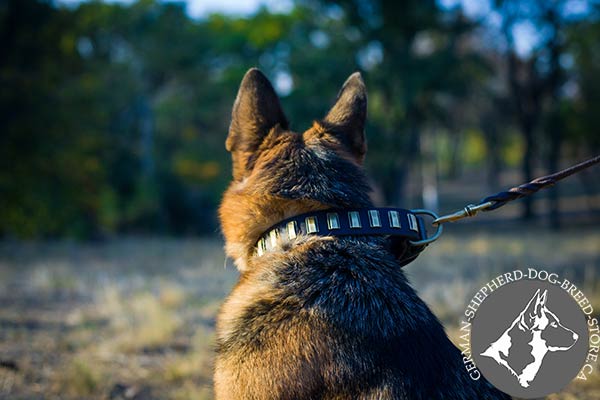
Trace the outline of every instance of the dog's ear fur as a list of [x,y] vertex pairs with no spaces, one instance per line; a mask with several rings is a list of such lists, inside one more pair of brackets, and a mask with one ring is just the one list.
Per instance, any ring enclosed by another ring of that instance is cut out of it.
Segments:
[[362,163],[367,149],[364,131],[366,121],[367,109],[367,93],[365,85],[359,72],[354,72],[346,81],[339,92],[335,103],[321,123],[326,130],[346,147],[359,163]]
[[268,79],[257,68],[251,68],[243,78],[232,111],[232,117],[225,148],[232,153],[234,179],[241,180],[252,168],[253,155],[258,149],[263,140],[273,128],[288,129],[288,123],[280,104],[279,99]]

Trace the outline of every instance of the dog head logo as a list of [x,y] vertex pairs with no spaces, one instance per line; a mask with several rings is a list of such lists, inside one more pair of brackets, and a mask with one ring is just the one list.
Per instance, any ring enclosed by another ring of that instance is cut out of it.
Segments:
[[[480,356],[491,357],[500,365],[508,369],[516,378],[520,386],[527,388],[536,377],[542,367],[544,359],[549,353],[568,351],[576,344],[579,338],[578,334],[561,323],[558,316],[547,308],[548,290],[538,289],[525,307],[498,339],[489,346]],[[517,368],[511,360],[511,353],[521,349],[519,341],[523,341],[528,346],[532,360],[521,368]]]

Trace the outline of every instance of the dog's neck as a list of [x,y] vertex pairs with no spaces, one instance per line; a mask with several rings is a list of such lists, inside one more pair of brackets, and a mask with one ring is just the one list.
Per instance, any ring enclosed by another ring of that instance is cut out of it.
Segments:
[[[341,236],[385,236],[408,241],[416,241],[421,240],[425,237],[426,233],[422,219],[408,210],[396,208],[371,208],[333,209],[315,211],[294,216],[279,222],[265,231],[257,242],[255,248],[254,255],[260,257],[267,253],[283,251],[297,240],[309,236],[322,236],[326,237]],[[420,247],[404,254],[399,260],[403,265],[413,260],[424,247]]]
[[284,199],[280,197],[262,194],[248,194],[245,182],[235,182],[225,194],[219,211],[221,218],[222,231],[225,237],[225,250],[227,255],[232,258],[240,272],[247,271],[250,259],[255,258],[255,245],[263,233],[279,221],[305,212],[327,209],[326,205],[309,199],[295,200]]

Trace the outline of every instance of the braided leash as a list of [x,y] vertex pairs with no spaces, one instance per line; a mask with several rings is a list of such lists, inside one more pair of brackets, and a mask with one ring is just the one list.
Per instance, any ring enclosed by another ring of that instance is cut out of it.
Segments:
[[461,210],[454,213],[437,218],[433,222],[434,226],[447,222],[451,222],[476,215],[480,211],[491,211],[499,208],[511,201],[527,196],[531,195],[542,189],[549,187],[561,180],[596,164],[600,163],[600,155],[550,175],[537,178],[527,183],[523,184],[484,198],[478,205],[468,205]]

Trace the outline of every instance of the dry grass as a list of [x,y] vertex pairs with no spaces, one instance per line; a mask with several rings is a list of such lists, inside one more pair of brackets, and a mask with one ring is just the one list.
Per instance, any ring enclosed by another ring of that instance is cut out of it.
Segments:
[[101,384],[106,374],[103,368],[91,360],[86,360],[80,356],[72,358],[60,371],[56,371],[53,383],[51,386],[51,391],[72,397],[87,397],[92,396],[100,390]]
[[[237,273],[232,266],[225,267],[220,242],[207,240],[141,239],[124,238],[104,243],[80,244],[66,242],[44,243],[0,243],[0,360],[5,366],[0,368],[0,399],[209,399],[213,397],[211,386],[214,337],[214,318],[221,302],[237,278]],[[448,233],[406,270],[414,285],[444,323],[452,337],[465,304],[481,283],[501,272],[519,267],[535,266],[559,272],[582,286],[600,310],[600,233],[594,230],[557,233],[534,230],[488,234],[448,229]],[[587,382],[574,382],[560,394],[548,397],[554,399],[600,399],[600,375],[597,371]]]
[[100,244],[46,243],[0,243],[0,300],[4,306],[0,309],[0,361],[14,361],[15,368],[0,368],[0,398],[97,399],[148,399],[152,398],[207,399],[212,397],[211,386],[214,320],[218,306],[237,278],[234,268],[223,269],[224,258],[220,243],[213,241],[157,239],[124,239]]
[[[169,307],[167,303],[162,301],[162,291],[157,294],[147,291],[141,291],[129,296],[124,295],[113,286],[103,289],[100,302],[102,307],[98,307],[98,315],[110,321],[111,339],[104,343],[105,348],[116,351],[125,352],[147,351],[161,346],[172,341],[175,333],[181,325],[182,321],[177,312],[177,307]],[[179,297],[184,298],[183,290]]]

